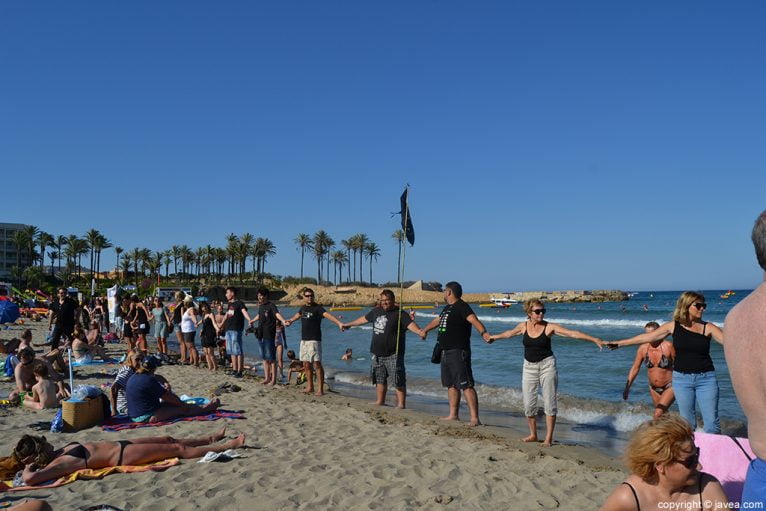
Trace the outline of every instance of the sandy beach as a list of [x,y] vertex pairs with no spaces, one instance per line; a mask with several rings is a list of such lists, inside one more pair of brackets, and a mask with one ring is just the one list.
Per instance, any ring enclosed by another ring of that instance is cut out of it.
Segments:
[[[0,410],[0,453],[7,456],[22,433],[39,431],[57,446],[73,441],[113,440],[165,435],[184,437],[208,435],[226,425],[228,438],[245,432],[249,448],[240,452],[246,457],[223,463],[200,464],[190,459],[163,472],[111,475],[96,481],[78,481],[59,488],[1,495],[3,500],[37,497],[47,499],[55,509],[82,509],[102,503],[128,510],[255,509],[495,509],[596,509],[625,475],[618,460],[581,446],[555,445],[550,448],[518,442],[520,429],[482,427],[470,429],[461,424],[447,423],[423,412],[371,406],[364,401],[332,392],[323,397],[305,396],[296,385],[268,388],[252,378],[237,380],[219,372],[176,366],[162,366],[157,372],[169,379],[176,393],[208,397],[212,389],[223,383],[237,383],[243,390],[221,395],[224,410],[243,410],[247,419],[209,422],[181,422],[169,426],[105,433],[98,427],[73,433],[50,434],[46,427],[56,411],[37,412],[16,408]],[[116,371],[116,365],[79,368],[75,382],[99,385],[113,380],[106,373]],[[20,335],[21,327],[1,331],[2,340]],[[35,343],[43,339],[43,323],[33,325]],[[5,381],[0,388],[5,397],[13,385]],[[107,345],[114,353],[124,350],[124,345]]]

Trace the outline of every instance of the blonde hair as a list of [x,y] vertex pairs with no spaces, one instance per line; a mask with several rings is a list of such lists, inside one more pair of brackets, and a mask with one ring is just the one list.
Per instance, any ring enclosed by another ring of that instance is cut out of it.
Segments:
[[649,482],[656,480],[657,476],[656,464],[666,464],[678,459],[685,443],[693,442],[694,434],[690,424],[678,415],[670,414],[665,414],[659,418],[649,421],[638,427],[634,432],[625,453],[626,464],[632,473]]
[[524,302],[524,309],[527,315],[530,315],[532,310],[533,310],[534,306],[538,305],[542,307],[544,307],[544,305],[542,301],[538,299],[530,299]]
[[699,293],[691,291],[684,291],[679,297],[677,301],[673,315],[673,320],[681,323],[687,326],[691,322],[688,311],[689,307],[695,302],[700,301],[704,302],[705,300],[704,296]]

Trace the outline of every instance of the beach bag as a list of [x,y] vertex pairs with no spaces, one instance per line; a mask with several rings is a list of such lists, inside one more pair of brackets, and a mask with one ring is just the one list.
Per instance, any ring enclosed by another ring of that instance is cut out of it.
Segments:
[[431,362],[435,364],[440,364],[442,356],[442,348],[439,342],[437,341],[434,346],[434,348],[431,357]]

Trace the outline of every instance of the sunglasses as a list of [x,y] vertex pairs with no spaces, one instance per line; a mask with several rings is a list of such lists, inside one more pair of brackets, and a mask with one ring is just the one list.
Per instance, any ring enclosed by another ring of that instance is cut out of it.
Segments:
[[303,294],[304,298],[312,298],[315,296],[312,294]]
[[672,460],[682,465],[688,469],[692,469],[696,467],[699,462],[700,453],[700,449],[701,448],[697,447],[696,452],[691,455],[684,460]]
[[546,309],[544,308],[540,309],[535,309],[531,311],[532,313],[537,314],[544,314],[546,313]]
[[693,304],[698,310],[702,310],[706,309],[706,303],[702,302],[696,302]]

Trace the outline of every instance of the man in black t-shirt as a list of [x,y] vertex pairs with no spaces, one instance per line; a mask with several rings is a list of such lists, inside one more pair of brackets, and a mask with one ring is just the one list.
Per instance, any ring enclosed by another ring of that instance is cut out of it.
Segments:
[[343,325],[344,329],[372,322],[373,330],[370,349],[371,353],[371,376],[373,385],[376,385],[376,400],[373,404],[380,406],[385,406],[389,377],[395,388],[398,408],[403,409],[406,405],[406,374],[404,361],[406,330],[413,331],[424,339],[426,333],[411,319],[410,315],[402,311],[395,303],[395,296],[391,290],[386,289],[381,292],[379,306],[372,309],[365,315]]
[[226,306],[227,310],[224,322],[224,327],[226,343],[226,351],[231,357],[234,376],[238,378],[242,378],[244,356],[243,347],[243,333],[245,320],[250,320],[245,304],[237,298],[237,288],[229,286],[226,289],[225,295],[228,302]]
[[311,288],[304,288],[301,293],[304,303],[295,315],[285,322],[285,326],[289,326],[297,319],[301,318],[301,338],[299,359],[303,362],[306,376],[307,386],[303,392],[307,394],[314,392],[313,374],[315,369],[317,373],[317,387],[315,395],[320,396],[324,395],[324,373],[321,361],[321,341],[322,337],[321,326],[322,319],[326,318],[336,324],[343,332],[343,326],[340,320],[328,312],[320,305],[314,301],[315,293]]
[[49,320],[49,329],[53,324],[53,329],[51,333],[50,348],[51,351],[57,349],[62,336],[66,337],[68,341],[71,341],[74,328],[79,316],[79,309],[77,301],[68,296],[66,288],[58,288],[58,297],[50,305],[51,314]]
[[470,418],[469,426],[480,426],[478,398],[474,385],[471,363],[470,337],[472,327],[476,328],[486,343],[490,341],[490,336],[469,305],[462,300],[462,286],[456,282],[450,282],[445,285],[444,297],[447,304],[438,317],[423,329],[425,333],[438,327],[437,341],[442,348],[441,367],[441,375],[442,385],[448,388],[448,394],[450,413],[444,420],[459,420],[459,405],[462,392],[469,410]]
[[285,319],[279,312],[276,306],[268,300],[269,294],[269,290],[263,287],[258,289],[257,295],[259,306],[258,314],[249,323],[259,321],[256,337],[258,340],[264,367],[265,377],[262,383],[276,385],[276,370],[275,366],[276,356],[276,348],[275,344],[277,324],[277,320],[286,323]]

